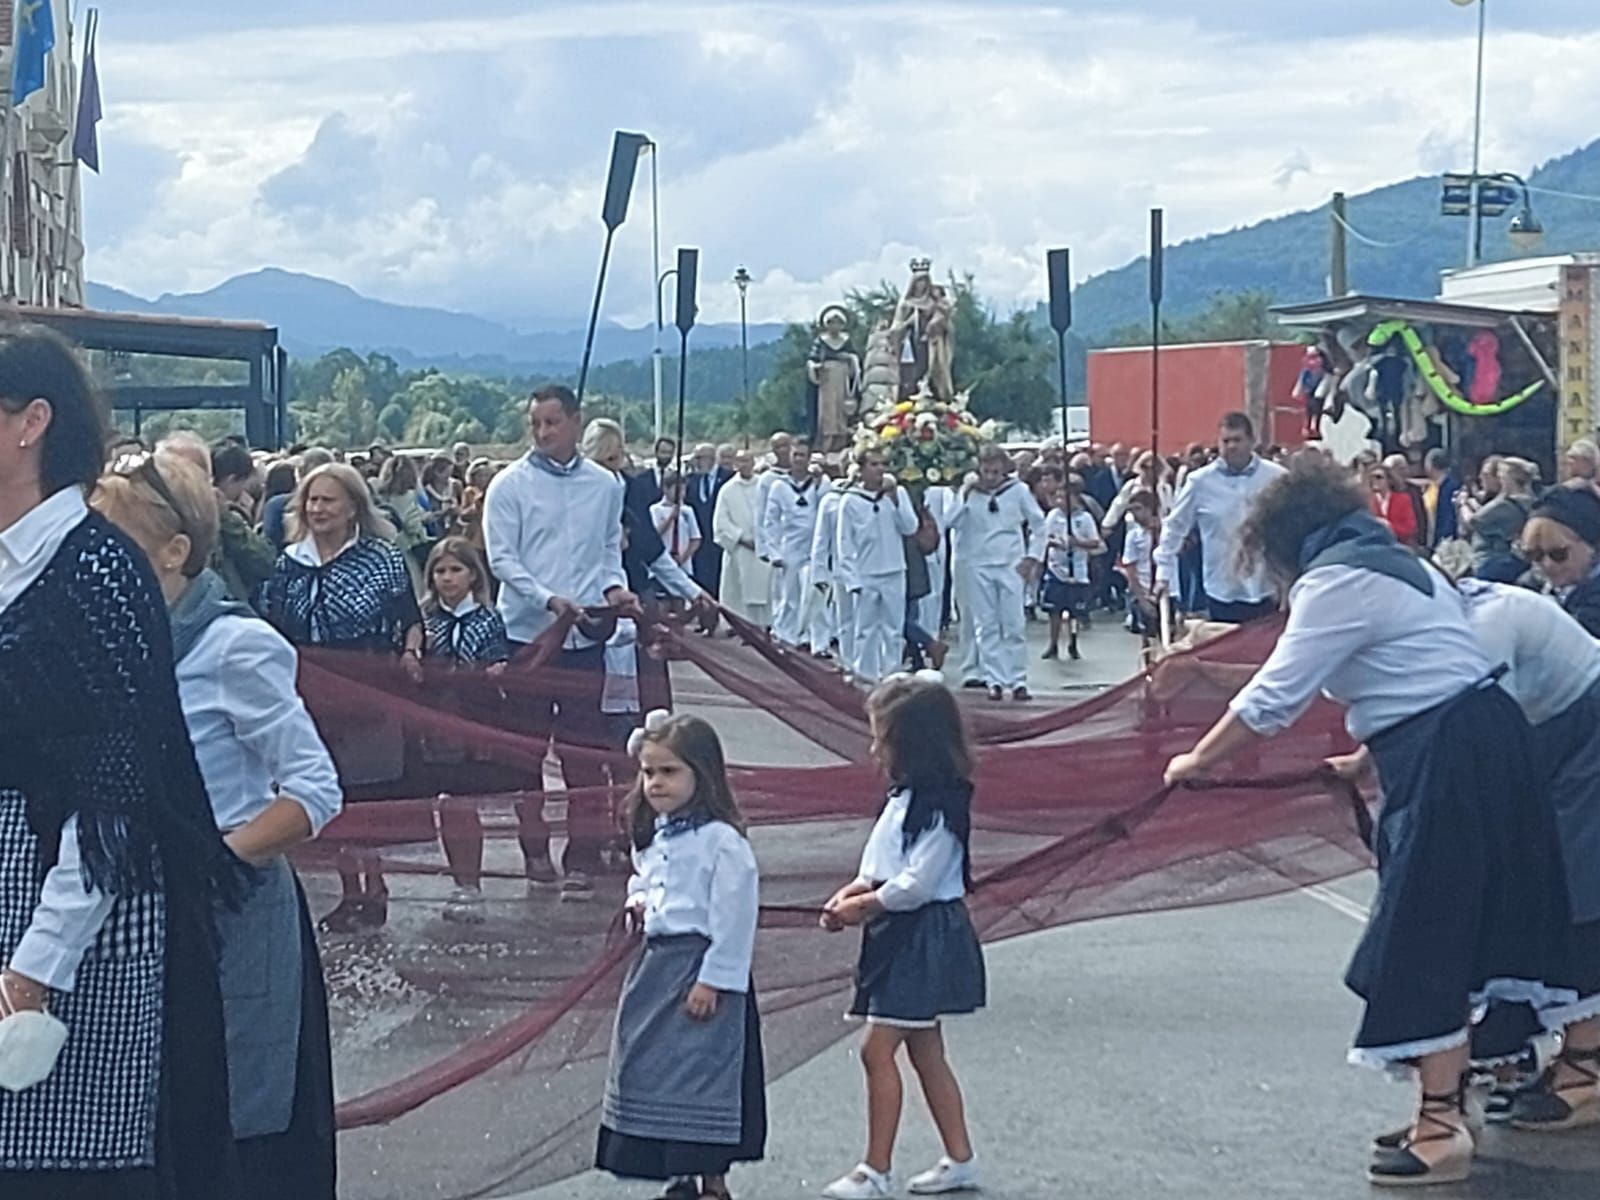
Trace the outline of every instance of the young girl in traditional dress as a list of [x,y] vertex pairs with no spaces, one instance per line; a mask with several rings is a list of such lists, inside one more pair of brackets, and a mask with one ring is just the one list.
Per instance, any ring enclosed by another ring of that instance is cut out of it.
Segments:
[[835,932],[851,924],[865,927],[851,1015],[868,1023],[860,1057],[868,1079],[868,1146],[863,1161],[822,1193],[833,1200],[876,1200],[893,1195],[892,1156],[903,1101],[897,1055],[904,1044],[946,1151],[933,1168],[912,1178],[909,1191],[924,1196],[978,1188],[977,1166],[966,1124],[961,1089],[945,1057],[941,1019],[974,1012],[986,1004],[984,959],[963,899],[971,882],[969,855],[971,759],[956,702],[935,672],[890,677],[870,695],[868,705],[874,756],[894,785],[863,852],[860,874],[825,905],[822,927]]
[[626,911],[645,941],[628,974],[617,1014],[596,1159],[596,1165],[621,1177],[670,1180],[665,1195],[673,1200],[728,1200],[726,1176],[733,1162],[758,1161],[764,1154],[766,1118],[760,1025],[750,973],[759,904],[757,864],[745,835],[745,823],[729,786],[721,742],[707,721],[655,710],[628,743],[640,769],[627,809],[635,873],[629,883]]
[[[430,553],[425,567],[426,591],[422,606],[427,637],[425,655],[429,662],[446,663],[460,669],[481,669],[491,676],[503,673],[511,654],[504,621],[490,602],[488,571],[479,549],[463,536],[441,538]],[[474,802],[456,802],[447,792],[438,796],[439,835],[456,887],[442,915],[446,920],[475,925],[483,921],[482,871],[483,837],[480,814]],[[456,739],[427,738],[423,747],[428,762],[459,764],[468,756]],[[476,699],[481,705],[489,689],[463,689],[453,702],[465,710]]]

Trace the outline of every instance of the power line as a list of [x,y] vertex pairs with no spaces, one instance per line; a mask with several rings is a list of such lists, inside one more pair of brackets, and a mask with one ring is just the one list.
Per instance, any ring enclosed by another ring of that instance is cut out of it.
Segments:
[[1415,239],[1408,238],[1393,242],[1385,242],[1374,239],[1364,234],[1353,226],[1336,212],[1329,212],[1332,217],[1347,233],[1358,241],[1370,247],[1383,249],[1396,248],[1410,243]]
[[1559,198],[1596,203],[1600,203],[1600,195],[1585,194],[1541,187],[1536,185],[1528,184],[1526,189],[1530,192]]

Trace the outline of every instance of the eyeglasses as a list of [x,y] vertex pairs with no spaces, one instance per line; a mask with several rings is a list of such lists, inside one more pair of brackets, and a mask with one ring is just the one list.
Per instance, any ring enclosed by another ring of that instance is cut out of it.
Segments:
[[110,467],[112,473],[128,479],[135,479],[146,484],[169,510],[177,521],[180,533],[189,534],[189,524],[182,508],[156,465],[156,456],[150,451],[122,454]]
[[1553,547],[1547,550],[1541,547],[1533,547],[1519,546],[1522,556],[1532,565],[1537,566],[1546,559],[1557,566],[1567,562],[1571,553],[1571,547],[1563,546]]

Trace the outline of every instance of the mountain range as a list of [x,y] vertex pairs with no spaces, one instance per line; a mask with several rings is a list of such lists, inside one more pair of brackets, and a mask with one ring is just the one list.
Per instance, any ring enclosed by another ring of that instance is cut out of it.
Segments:
[[[283,345],[294,357],[315,357],[337,348],[388,354],[404,368],[434,367],[490,374],[563,374],[575,370],[582,357],[585,330],[579,324],[568,330],[520,331],[481,316],[435,308],[397,304],[364,296],[343,283],[272,267],[232,277],[206,292],[165,294],[153,300],[91,281],[86,288],[91,308],[107,311],[259,321],[279,328]],[[601,364],[642,359],[650,356],[654,330],[602,323],[595,334],[594,363]],[[739,345],[738,324],[697,325],[693,344],[702,350]],[[757,324],[748,329],[752,345],[774,340],[784,332],[782,324]],[[676,345],[677,332],[669,327],[662,340],[668,349]]]
[[[1326,296],[1330,264],[1330,208],[1329,204],[1167,247],[1163,314],[1175,320],[1195,314],[1215,294],[1255,290],[1270,293],[1278,303],[1308,302]],[[1468,219],[1440,215],[1441,177],[1423,176],[1349,197],[1347,206],[1349,282],[1353,291],[1380,296],[1431,298],[1438,294],[1441,272],[1464,265]],[[1600,249],[1600,140],[1541,165],[1527,176],[1533,209],[1546,233],[1536,255]],[[1149,322],[1148,259],[1144,257],[1091,278],[1074,289],[1074,332],[1093,343],[1119,327]],[[1484,220],[1484,261],[1522,256],[1505,235],[1514,210],[1502,217]]]
[[[90,306],[103,310],[257,320],[278,326],[286,348],[295,356],[314,356],[339,347],[387,353],[403,366],[500,374],[571,373],[582,356],[582,319],[566,330],[522,331],[477,315],[375,300],[339,282],[271,267],[232,278],[207,291],[146,299],[104,285],[88,284]],[[1164,315],[1175,321],[1195,314],[1217,293],[1267,292],[1282,304],[1310,300],[1326,294],[1329,265],[1329,207],[1325,205],[1167,247]],[[1437,294],[1440,272],[1462,264],[1467,221],[1440,215],[1440,177],[1426,175],[1352,196],[1348,200],[1350,282],[1354,290],[1371,294],[1427,298]],[[1534,210],[1547,232],[1540,254],[1600,248],[1600,140],[1539,166],[1528,177]],[[1075,335],[1090,344],[1149,318],[1147,260],[1143,258],[1087,279],[1074,290]],[[603,323],[596,336],[596,364],[643,360],[649,357],[653,331]],[[1485,221],[1485,259],[1511,258],[1517,253],[1504,234],[1510,215]],[[739,345],[738,325],[699,326],[694,343],[705,350]],[[782,324],[759,324],[748,330],[752,346],[775,340],[785,331]]]

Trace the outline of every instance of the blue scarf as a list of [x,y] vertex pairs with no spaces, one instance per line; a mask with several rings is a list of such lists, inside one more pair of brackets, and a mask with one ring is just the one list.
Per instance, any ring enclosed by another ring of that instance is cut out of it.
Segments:
[[585,460],[582,454],[578,453],[566,464],[557,463],[542,451],[535,449],[528,454],[528,461],[536,468],[558,478],[570,477],[579,469]]
[[1431,598],[1434,593],[1434,582],[1429,570],[1417,557],[1398,543],[1391,530],[1368,512],[1357,510],[1312,532],[1302,543],[1299,559],[1302,574],[1318,567],[1334,565],[1350,566],[1375,572],[1402,582]]
[[213,570],[205,569],[197,576],[169,610],[172,638],[174,663],[180,663],[194,647],[211,623],[223,616],[256,616],[249,606],[231,599],[221,578]]

